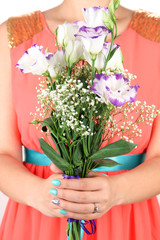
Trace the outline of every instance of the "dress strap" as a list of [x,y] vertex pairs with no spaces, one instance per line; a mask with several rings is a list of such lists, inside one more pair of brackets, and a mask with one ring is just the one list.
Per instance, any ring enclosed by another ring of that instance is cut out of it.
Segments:
[[155,13],[151,13],[144,10],[138,10],[136,11],[135,12],[133,18],[131,22],[130,27],[131,28],[137,32],[139,34],[145,38],[146,38],[152,41],[160,43],[160,15],[159,15]]
[[43,25],[41,19],[40,11],[35,11],[35,12],[21,16],[17,17],[12,17],[8,19],[7,24],[8,36],[9,42],[9,46],[11,49],[16,47],[22,43],[30,39],[36,34],[43,30]]

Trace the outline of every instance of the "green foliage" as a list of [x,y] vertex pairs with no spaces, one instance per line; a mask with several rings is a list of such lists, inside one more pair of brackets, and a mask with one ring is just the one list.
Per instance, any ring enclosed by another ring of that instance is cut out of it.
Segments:
[[110,16],[104,11],[103,12],[103,18],[106,28],[110,30],[112,33],[114,30],[114,24]]
[[103,159],[107,157],[112,157],[126,154],[130,152],[130,151],[136,147],[136,144],[131,143],[124,140],[121,140],[117,141],[113,143],[109,144],[106,146],[102,148],[91,156],[90,157],[91,160],[99,160]]
[[117,10],[120,4],[120,0],[115,0],[114,3],[115,12]]
[[60,156],[48,143],[43,140],[45,139],[39,139],[40,144],[41,148],[46,156],[60,169],[64,172],[67,171],[69,171],[73,169],[73,165],[68,162],[64,159],[60,157]]
[[79,142],[75,147],[73,153],[73,163],[76,167],[77,166],[81,165],[83,160],[82,161],[83,155],[83,148],[81,143]]
[[114,161],[111,159],[104,159],[102,160],[94,160],[92,165],[92,169],[104,166],[109,167],[113,167],[119,165],[121,165],[115,161]]

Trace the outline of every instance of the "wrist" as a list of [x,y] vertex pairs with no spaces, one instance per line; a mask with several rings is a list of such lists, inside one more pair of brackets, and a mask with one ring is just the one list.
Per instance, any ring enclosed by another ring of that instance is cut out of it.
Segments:
[[28,181],[27,185],[26,202],[25,204],[31,207],[36,208],[37,199],[39,199],[40,198],[40,194],[38,193],[40,193],[42,188],[42,184],[44,180],[44,179],[41,178],[37,176],[33,175]]
[[125,203],[124,198],[125,200],[125,188],[124,190],[125,186],[125,181],[126,181],[123,175],[121,174],[117,174],[119,175],[114,175],[109,177],[110,179],[111,184],[111,188],[113,199],[113,206],[121,205]]

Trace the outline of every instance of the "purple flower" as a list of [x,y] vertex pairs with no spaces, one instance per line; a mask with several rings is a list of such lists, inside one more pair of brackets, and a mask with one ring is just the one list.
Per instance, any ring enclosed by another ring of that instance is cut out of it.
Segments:
[[101,97],[106,104],[109,103],[110,103],[118,107],[120,107],[127,102],[131,102],[135,101],[137,95],[137,91],[139,87],[139,85],[131,86],[129,84],[129,80],[125,78],[124,78],[122,74],[117,74],[109,76],[107,76],[103,74],[96,74],[95,77],[93,85],[91,86],[91,90]]
[[78,33],[74,35],[76,36],[75,37],[79,36],[80,37],[87,52],[88,52],[93,55],[96,54],[96,55],[102,50],[103,46],[104,40],[106,36],[110,31],[106,28],[102,26],[103,27],[99,26],[94,28],[84,26],[80,28]]
[[82,9],[85,20],[88,26],[90,27],[105,26],[103,18],[103,11],[105,11],[108,15],[109,13],[109,12],[108,8],[96,7],[90,7],[88,8],[84,8]]

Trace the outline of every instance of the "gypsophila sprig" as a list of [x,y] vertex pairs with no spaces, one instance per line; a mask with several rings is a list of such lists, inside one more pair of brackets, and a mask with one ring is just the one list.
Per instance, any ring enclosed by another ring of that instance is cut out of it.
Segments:
[[[50,52],[48,48],[44,51],[42,47],[35,44],[26,51],[16,65],[23,73],[31,73],[35,75],[41,75],[39,86],[37,86],[37,106],[35,112],[30,114],[34,117],[32,123],[35,124],[45,137],[40,139],[40,144],[43,151],[51,161],[67,175],[73,177],[86,177],[89,171],[98,167],[103,166],[112,167],[119,164],[114,161],[106,159],[111,156],[117,156],[126,154],[136,147],[135,143],[137,138],[142,136],[142,124],[152,125],[154,119],[159,113],[155,106],[149,106],[144,102],[136,101],[139,86],[137,82],[132,86],[132,82],[137,78],[134,74],[128,72],[123,66],[123,58],[120,46],[114,43],[117,36],[117,26],[115,12],[119,5],[119,0],[111,1],[108,8],[93,7],[83,9],[84,18],[86,22],[78,21],[72,24],[66,22],[62,25],[58,26],[55,33],[55,37],[57,49],[55,53]],[[68,220],[67,234],[69,239],[80,240],[81,238],[80,226],[78,221],[73,221]],[[111,42],[107,42],[107,37],[110,32],[111,36]],[[93,219],[90,223],[95,226]],[[53,148],[54,144],[56,148],[56,152]],[[113,145],[109,144],[114,141]],[[70,227],[72,223],[74,227]]]

